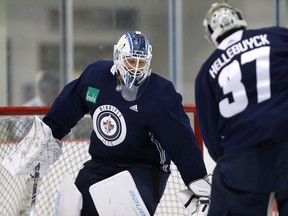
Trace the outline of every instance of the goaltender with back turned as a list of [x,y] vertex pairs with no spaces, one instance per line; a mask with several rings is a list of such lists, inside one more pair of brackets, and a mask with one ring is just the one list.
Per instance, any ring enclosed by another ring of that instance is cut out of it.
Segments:
[[211,203],[208,216],[224,216],[228,215],[239,216],[249,215],[258,216],[270,215],[274,201],[277,201],[279,216],[288,216],[288,99],[288,29],[281,27],[271,27],[247,30],[247,24],[239,10],[226,3],[214,3],[206,15],[204,21],[204,26],[209,40],[216,48],[202,66],[196,78],[195,93],[197,113],[201,134],[210,154],[217,164],[213,173],[211,197]]

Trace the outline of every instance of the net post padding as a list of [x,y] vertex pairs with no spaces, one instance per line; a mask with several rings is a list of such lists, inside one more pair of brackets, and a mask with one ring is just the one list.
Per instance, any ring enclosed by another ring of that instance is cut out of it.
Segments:
[[[63,138],[63,153],[60,159],[56,163],[51,166],[48,172],[43,178],[39,179],[39,183],[37,191],[37,198],[35,208],[35,215],[53,215],[55,210],[55,203],[57,194],[57,190],[64,175],[69,173],[74,180],[78,172],[85,161],[90,159],[88,152],[90,134],[93,129],[90,115],[85,115],[83,119],[76,125],[68,135]],[[42,117],[49,111],[50,107],[22,107],[0,107],[0,162],[6,157],[15,145],[19,143],[26,134],[31,126],[34,115]],[[0,189],[0,193],[5,195],[0,197],[0,215],[25,215],[26,210],[23,206],[30,207],[31,201],[31,183],[24,178],[20,177],[13,177],[0,165],[0,178],[1,184]],[[168,181],[166,189],[154,216],[175,216],[183,216],[187,214],[182,205],[176,198],[176,192],[186,188],[175,165],[172,162],[171,167],[172,173]],[[203,150],[202,142],[196,118],[196,107],[192,104],[185,104],[184,109],[190,119],[191,124],[194,130],[196,138]],[[27,198],[27,201],[21,201]]]

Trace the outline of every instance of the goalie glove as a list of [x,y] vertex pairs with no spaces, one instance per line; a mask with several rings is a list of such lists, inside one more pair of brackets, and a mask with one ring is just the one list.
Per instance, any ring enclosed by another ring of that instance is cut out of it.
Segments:
[[211,187],[212,175],[208,175],[203,178],[204,179],[199,179],[190,183],[189,185],[189,189],[183,190],[176,193],[176,195],[179,200],[184,206],[188,212],[188,216],[207,216],[209,208],[210,201]]
[[1,163],[4,167],[11,175],[22,176],[29,176],[33,175],[36,165],[40,162],[40,168],[39,172],[41,177],[46,174],[48,170],[50,165],[54,163],[60,156],[62,153],[62,145],[61,141],[54,138],[52,132],[50,128],[35,115],[34,120],[32,127],[26,136],[22,140],[8,155]]

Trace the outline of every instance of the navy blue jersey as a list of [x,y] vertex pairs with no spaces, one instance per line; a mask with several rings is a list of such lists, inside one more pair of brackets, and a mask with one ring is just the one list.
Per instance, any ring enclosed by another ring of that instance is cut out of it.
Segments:
[[224,154],[247,149],[257,144],[262,141],[272,138],[278,138],[288,133],[288,114],[287,116],[288,105],[288,30],[280,27],[272,27],[263,29],[238,31],[228,37],[223,41],[202,66],[196,79],[195,92],[197,114],[200,122],[200,129],[205,143],[212,158],[216,160]]
[[93,121],[93,130],[91,134],[91,140],[89,152],[93,159],[119,163],[143,163],[158,167],[163,171],[170,172],[169,166],[171,159],[175,163],[183,179],[186,184],[195,179],[203,177],[206,173],[201,151],[196,140],[188,117],[184,111],[182,104],[182,96],[175,91],[173,84],[169,81],[153,73],[151,75],[145,90],[141,96],[134,101],[127,101],[123,99],[120,92],[116,90],[117,86],[117,81],[116,76],[110,70],[113,65],[113,61],[98,61],[88,66],[79,78],[66,85],[43,120],[52,130],[54,136],[59,139],[63,138],[76,124],[86,113],[90,113]]

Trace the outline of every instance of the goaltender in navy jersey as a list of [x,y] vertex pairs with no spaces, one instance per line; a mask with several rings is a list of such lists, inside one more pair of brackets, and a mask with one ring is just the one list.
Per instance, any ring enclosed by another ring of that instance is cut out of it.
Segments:
[[288,114],[288,29],[280,27],[271,27],[255,29],[246,29],[247,24],[239,10],[226,3],[214,3],[204,18],[204,26],[208,34],[208,38],[216,48],[202,66],[196,78],[195,93],[197,114],[201,134],[211,156],[216,161],[216,166],[213,172],[213,177],[211,195],[211,203],[208,216],[241,215],[270,215],[274,200],[277,201],[279,216],[288,216]]
[[[89,152],[93,159],[116,163],[142,163],[159,167],[163,172],[170,172],[169,168],[170,158],[176,164],[182,176],[184,181],[187,185],[191,180],[205,176],[202,161],[202,156],[190,125],[189,119],[185,112],[181,104],[182,100],[181,96],[176,92],[171,82],[153,73],[149,79],[148,85],[141,97],[134,101],[125,101],[117,89],[117,84],[115,76],[110,70],[113,65],[113,61],[98,61],[88,66],[79,79],[73,81],[64,88],[62,92],[56,99],[51,109],[45,117],[44,121],[52,130],[55,138],[61,139],[67,134],[86,113],[90,113],[93,121],[93,130],[91,134],[91,141]],[[191,151],[196,155],[190,155]]]
[[[98,182],[124,170],[128,170],[132,176],[150,215],[154,215],[157,206],[164,192],[167,180],[170,174],[170,161],[172,160],[176,165],[186,186],[192,181],[203,177],[207,174],[203,159],[202,153],[195,138],[189,119],[184,110],[182,103],[182,97],[175,89],[172,83],[156,74],[148,72],[147,78],[143,81],[141,75],[137,82],[143,82],[138,90],[142,94],[132,99],[130,93],[140,86],[135,81],[136,75],[123,70],[127,70],[126,66],[117,70],[114,61],[101,60],[91,64],[85,70],[80,77],[67,85],[56,99],[52,107],[43,120],[51,129],[55,138],[62,139],[86,113],[90,113],[93,123],[89,150],[92,160],[86,162],[78,174],[75,183],[83,197],[83,204],[82,215],[98,215],[89,192],[89,187]],[[135,33],[125,34],[125,38],[130,37],[139,36]],[[120,69],[123,74],[123,83],[119,84]],[[141,65],[140,61],[135,65]],[[127,91],[123,93],[123,89]]]
[[283,115],[288,108],[288,91],[287,87],[288,79],[288,30],[280,27],[273,27],[257,30],[251,30],[239,31],[226,38],[217,48],[209,58],[203,65],[196,79],[196,99],[197,111],[200,122],[207,122],[207,124],[200,124],[202,135],[212,157],[215,161],[225,153],[229,153],[249,148],[258,143],[267,139],[280,137],[288,133],[287,123],[288,121],[288,115]]
[[43,120],[52,130],[53,136],[58,139],[62,139],[77,123],[87,112],[91,115],[93,127],[90,140],[89,153],[92,159],[84,163],[84,167],[79,172],[75,182],[83,198],[83,207],[80,215],[90,216],[99,215],[89,192],[89,187],[100,181],[126,170],[130,173],[150,214],[153,215],[164,191],[170,172],[170,160],[175,163],[185,184],[188,186],[191,181],[201,178],[207,175],[201,151],[196,140],[188,117],[184,111],[181,94],[177,93],[172,83],[156,74],[151,72],[150,64],[152,56],[152,47],[147,38],[139,31],[125,33],[114,47],[114,61],[103,60],[97,61],[89,65],[84,71],[79,78],[66,85],[55,101]]

